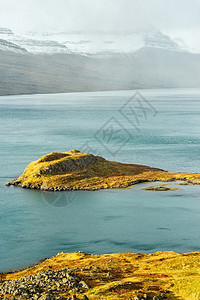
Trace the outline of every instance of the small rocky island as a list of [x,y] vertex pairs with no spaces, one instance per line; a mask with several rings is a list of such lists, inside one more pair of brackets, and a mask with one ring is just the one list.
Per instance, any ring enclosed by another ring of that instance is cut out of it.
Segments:
[[118,162],[109,161],[99,156],[87,153],[83,153],[77,150],[74,150],[62,153],[53,152],[42,157],[40,159],[29,164],[22,175],[6,184],[8,186],[10,185],[19,186],[23,188],[38,189],[49,191],[62,191],[85,190],[94,190],[114,188],[126,188],[139,183],[162,181],[164,182],[182,180],[186,184],[200,184],[200,174],[196,173],[171,173],[163,170],[142,165],[120,163]]

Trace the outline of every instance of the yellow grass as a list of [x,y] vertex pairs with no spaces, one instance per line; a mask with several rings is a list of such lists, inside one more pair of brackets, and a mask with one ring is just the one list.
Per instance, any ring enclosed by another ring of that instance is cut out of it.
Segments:
[[[192,253],[180,254],[173,252],[159,252],[152,254],[147,254],[123,253],[103,255],[94,255],[83,253],[63,253],[63,252],[33,267],[28,268],[22,271],[11,274],[7,274],[1,275],[3,280],[10,280],[19,278],[50,269],[57,270],[68,267],[73,269],[77,268],[76,272],[88,284],[90,288],[86,294],[91,300],[104,299],[114,300],[115,299],[133,299],[137,295],[150,293],[153,297],[162,293],[166,294],[166,299],[182,299],[195,300],[200,299],[200,252]],[[62,296],[70,296],[67,293]]]

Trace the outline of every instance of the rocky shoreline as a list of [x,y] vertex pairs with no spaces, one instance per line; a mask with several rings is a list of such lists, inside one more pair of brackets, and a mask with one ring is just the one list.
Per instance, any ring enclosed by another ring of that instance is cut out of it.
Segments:
[[[0,285],[0,295],[4,296],[8,299],[27,299],[39,300],[69,299],[78,300],[75,294],[71,297],[64,297],[60,295],[64,292],[74,293],[84,293],[84,291],[89,289],[88,285],[78,276],[74,270],[66,268],[56,271],[52,270],[49,270],[45,272],[40,272],[35,275],[24,276],[19,279],[10,280],[6,281],[2,281]],[[88,300],[88,296],[84,295],[81,299]]]
[[[28,183],[29,184],[25,184],[19,181],[15,180],[7,183],[6,182],[6,186],[10,186],[12,185],[18,187],[29,189],[35,189],[39,190],[52,192],[61,191],[97,191],[103,189],[113,189],[118,188],[120,187],[108,187],[110,186],[104,187],[104,186],[88,188],[82,187],[78,187],[66,186],[68,187],[62,186],[56,186],[50,187],[46,185],[40,184],[35,185]],[[130,187],[134,185],[142,183],[154,182],[157,180],[136,180],[126,184],[121,184],[120,188],[126,188]],[[184,184],[187,185],[187,182]]]

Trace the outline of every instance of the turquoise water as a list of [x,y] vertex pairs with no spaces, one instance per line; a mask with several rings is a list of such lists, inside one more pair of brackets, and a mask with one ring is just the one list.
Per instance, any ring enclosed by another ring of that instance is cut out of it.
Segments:
[[86,150],[113,160],[130,163],[144,164],[172,171],[200,172],[200,89],[168,89],[164,90],[145,90],[135,97],[132,91],[20,96],[0,97],[0,123],[1,127],[0,140],[1,145],[0,154],[0,270],[22,267],[63,251],[70,252],[80,250],[92,253],[106,253],[128,251],[147,253],[162,250],[173,250],[179,252],[200,251],[200,186],[180,186],[178,191],[161,192],[141,191],[147,184],[138,185],[131,189],[123,190],[108,190],[93,192],[67,192],[51,193],[4,186],[5,183],[21,174],[28,163],[52,151],[67,151],[73,149]]

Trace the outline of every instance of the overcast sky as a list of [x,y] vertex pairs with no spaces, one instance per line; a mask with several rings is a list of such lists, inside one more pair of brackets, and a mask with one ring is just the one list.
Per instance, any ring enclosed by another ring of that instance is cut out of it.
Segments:
[[151,28],[156,28],[166,32],[185,32],[189,35],[191,33],[196,36],[200,31],[200,0],[0,0],[0,27],[9,27],[15,31],[75,31],[79,30],[84,31],[141,31]]

